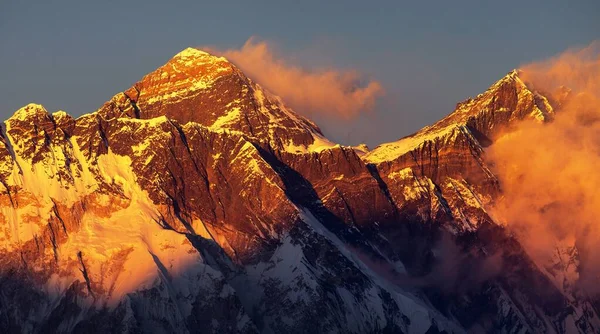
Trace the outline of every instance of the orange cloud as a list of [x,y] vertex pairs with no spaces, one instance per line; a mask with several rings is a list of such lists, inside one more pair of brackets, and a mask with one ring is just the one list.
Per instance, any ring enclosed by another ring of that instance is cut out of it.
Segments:
[[352,118],[365,111],[372,111],[378,98],[383,94],[382,85],[376,81],[371,81],[361,84],[361,75],[356,71],[344,71],[335,69],[319,70],[309,70],[290,64],[276,54],[267,42],[250,38],[241,49],[233,49],[221,51],[216,51],[216,53],[224,56],[236,65],[249,77],[273,93],[279,96],[295,110],[303,114],[322,114],[330,116],[340,116],[346,119]]
[[486,152],[500,180],[504,196],[495,206],[495,214],[510,226],[522,240],[529,253],[541,263],[556,261],[557,249],[577,246],[582,271],[571,273],[578,276],[579,283],[591,293],[600,293],[597,281],[600,276],[600,257],[595,256],[600,239],[600,44],[596,42],[583,49],[571,50],[551,59],[522,66],[522,78],[529,86],[551,98],[557,107],[555,119],[549,123],[523,122],[516,131],[504,135]]

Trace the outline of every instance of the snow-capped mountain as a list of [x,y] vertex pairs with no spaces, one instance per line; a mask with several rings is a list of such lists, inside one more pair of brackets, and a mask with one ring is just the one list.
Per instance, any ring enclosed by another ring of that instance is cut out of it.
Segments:
[[458,104],[456,110],[440,121],[408,137],[366,151],[329,142],[314,123],[291,110],[280,99],[261,88],[227,60],[190,47],[93,112],[74,119],[63,111],[48,113],[41,105],[29,104],[4,122],[0,146],[0,328],[4,332],[74,332],[327,333],[540,332],[596,332],[600,327],[593,301],[576,293],[569,284],[577,274],[577,248],[559,247],[551,269],[530,259],[516,239],[488,213],[487,207],[502,193],[499,183],[484,158],[486,147],[512,125],[524,119],[551,120],[556,110],[549,99],[528,87],[514,70],[477,97]]

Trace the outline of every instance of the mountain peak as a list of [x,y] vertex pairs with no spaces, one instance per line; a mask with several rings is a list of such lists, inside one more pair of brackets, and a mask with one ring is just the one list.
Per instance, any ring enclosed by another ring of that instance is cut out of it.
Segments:
[[[190,68],[205,67],[209,65],[215,65],[230,68],[234,66],[225,58],[221,56],[217,56],[206,51],[196,48],[192,47],[188,47],[173,56],[166,64],[161,67],[162,68],[170,64],[175,65],[179,67],[186,68]],[[197,74],[196,72],[191,74]]]
[[553,108],[546,97],[532,89],[520,78],[521,70],[513,69],[482,93],[457,104],[455,110],[439,121],[395,142],[382,144],[367,154],[365,160],[374,163],[393,160],[418,148],[429,142],[453,143],[461,132],[471,137],[473,132],[483,144],[492,142],[493,138],[512,122],[530,118],[543,122],[552,118],[554,112]]
[[126,91],[117,94],[97,111],[105,119],[123,118],[121,117],[148,119],[164,116],[183,125],[192,122],[217,131],[234,131],[249,137],[258,142],[267,143],[272,147],[287,148],[292,152],[302,152],[315,147],[334,146],[323,137],[319,128],[313,123],[286,107],[280,99],[262,88],[226,59],[195,48],[185,48],[163,65],[148,74]]
[[21,121],[25,121],[33,117],[41,115],[45,116],[49,114],[43,105],[34,103],[30,103],[15,111],[14,114],[8,119],[9,121],[16,120]]
[[173,57],[189,57],[208,56],[206,55],[212,56],[211,54],[205,51],[192,47],[188,47],[177,54]]
[[213,63],[225,65],[231,65],[227,59],[223,57],[216,56],[208,52],[193,47],[189,47],[174,55],[169,62],[170,63],[175,62],[179,63],[183,62],[188,67],[206,64],[207,63]]
[[509,72],[503,77],[492,85],[487,91],[492,91],[496,89],[505,85],[515,86],[514,87],[519,90],[524,89],[529,89],[525,83],[520,77],[523,72],[517,69],[513,69],[513,70]]
[[214,100],[209,103],[214,104],[223,99],[216,94],[224,83],[239,75],[232,64],[223,57],[218,57],[204,51],[194,48],[186,48],[177,54],[164,64],[148,74],[128,90],[118,94],[110,101],[101,108],[100,113],[105,115],[120,115],[132,103],[134,112],[127,115],[137,114],[136,117],[151,118],[166,115],[183,123],[194,120],[201,116],[210,118],[212,111],[207,105],[209,99]]

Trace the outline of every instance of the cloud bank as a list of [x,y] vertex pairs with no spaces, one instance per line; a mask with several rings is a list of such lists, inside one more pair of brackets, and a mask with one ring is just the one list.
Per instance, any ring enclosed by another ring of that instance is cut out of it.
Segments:
[[279,96],[288,104],[298,112],[305,115],[320,115],[340,117],[347,119],[355,117],[362,112],[368,112],[374,109],[377,98],[383,95],[384,91],[380,83],[372,80],[364,82],[359,72],[334,69],[309,70],[290,64],[282,57],[276,54],[270,44],[251,37],[240,49],[218,50],[211,50],[215,53],[226,57],[252,79],[273,93]]
[[572,273],[578,277],[578,281],[589,293],[600,293],[600,288],[597,284],[600,273],[600,257],[595,256],[600,240],[600,43],[596,42],[584,48],[570,50],[551,59],[522,66],[522,78],[529,86],[551,98],[557,107],[555,120],[546,124],[525,122],[515,131],[500,138],[488,151],[488,157],[494,165],[503,189],[504,197],[496,206],[495,214],[515,231],[523,242],[528,252],[541,263],[546,263],[556,256],[557,247],[578,246],[581,271]]

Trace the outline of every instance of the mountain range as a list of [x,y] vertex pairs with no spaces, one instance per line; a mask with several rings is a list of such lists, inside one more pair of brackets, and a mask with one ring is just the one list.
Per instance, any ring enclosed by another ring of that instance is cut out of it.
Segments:
[[568,96],[538,92],[522,79],[518,70],[511,71],[481,94],[460,103],[445,118],[409,136],[373,148],[344,146],[327,139],[316,124],[292,110],[278,97],[262,88],[226,59],[189,47],[124,91],[117,94],[96,111],[75,118],[62,111],[50,113],[41,105],[30,104],[18,110],[1,126],[0,151],[0,326],[1,332],[130,333],[452,333],[473,332],[526,333],[595,333],[600,331],[599,300],[576,289],[580,264],[577,246],[558,246],[552,262],[541,263],[530,256],[514,233],[493,215],[493,204],[503,196],[502,185],[486,157],[486,150],[521,121],[551,122]]

